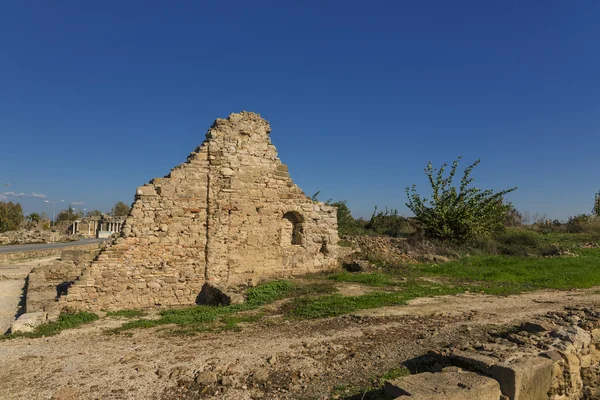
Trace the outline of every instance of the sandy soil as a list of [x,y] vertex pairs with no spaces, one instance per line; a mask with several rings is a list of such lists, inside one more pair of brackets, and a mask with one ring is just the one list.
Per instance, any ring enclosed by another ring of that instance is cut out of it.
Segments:
[[0,334],[5,333],[11,326],[19,309],[19,305],[25,284],[25,280],[30,271],[36,266],[46,264],[56,259],[56,257],[50,257],[46,258],[19,262],[7,265],[0,265]]
[[[117,318],[106,318],[81,328],[63,332],[55,337],[36,339],[19,339],[0,342],[0,399],[49,399],[54,395],[62,399],[176,399],[180,398],[265,399],[328,399],[337,384],[364,386],[373,376],[380,375],[401,362],[421,356],[431,350],[474,341],[493,325],[512,325],[551,311],[558,311],[567,306],[599,307],[600,293],[594,289],[567,292],[547,291],[508,297],[465,295],[413,300],[409,305],[368,310],[342,317],[315,321],[287,321],[280,317],[271,317],[243,328],[241,332],[207,333],[192,337],[171,336],[160,329],[135,330],[132,336],[108,335],[103,331],[124,322]],[[201,384],[193,383],[195,376]]]

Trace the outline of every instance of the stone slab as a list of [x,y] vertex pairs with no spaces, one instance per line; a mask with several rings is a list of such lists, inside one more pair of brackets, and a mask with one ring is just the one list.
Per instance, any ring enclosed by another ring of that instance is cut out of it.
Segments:
[[412,400],[497,400],[501,397],[500,384],[494,379],[471,372],[453,372],[431,373],[428,372],[400,378],[385,382],[384,390],[386,394],[395,398],[402,399],[406,398]]
[[11,329],[11,333],[24,333],[33,332],[37,326],[38,326],[48,321],[48,314],[44,312],[35,312],[33,313],[27,313],[23,314],[12,324]]

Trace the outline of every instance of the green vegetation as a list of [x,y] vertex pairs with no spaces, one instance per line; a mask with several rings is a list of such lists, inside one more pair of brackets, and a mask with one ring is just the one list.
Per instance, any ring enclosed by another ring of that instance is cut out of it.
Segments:
[[137,309],[128,309],[124,310],[114,311],[107,312],[107,316],[110,317],[115,317],[136,318],[143,317],[147,315],[148,314],[144,311]]
[[376,272],[370,273],[353,273],[346,271],[341,271],[343,272],[334,273],[327,276],[327,279],[338,282],[348,282],[359,283],[364,285],[373,286],[388,286],[396,284],[393,278],[390,274]]
[[556,289],[567,290],[575,288],[588,288],[600,285],[600,251],[596,249],[582,249],[577,252],[578,257],[533,257],[494,255],[477,255],[437,265],[426,265],[417,267],[419,271],[425,275],[451,278],[455,282],[470,282],[486,286],[485,292],[496,294],[505,294],[542,289]]
[[362,235],[369,234],[368,230],[365,227],[364,221],[355,219],[352,215],[350,210],[345,201],[339,201],[335,202],[327,202],[331,205],[337,207],[338,232],[340,236],[349,235]]
[[108,332],[113,333],[119,333],[138,328],[148,328],[171,324],[179,325],[179,329],[171,330],[171,333],[180,334],[194,334],[208,330],[229,329],[239,329],[238,324],[244,322],[254,322],[262,318],[263,313],[258,310],[261,306],[281,299],[300,296],[308,296],[332,292],[334,289],[333,285],[326,283],[312,283],[304,285],[296,284],[286,280],[280,280],[261,284],[247,290],[247,303],[225,306],[212,306],[202,305],[178,309],[171,309],[160,311],[158,319],[140,319],[128,322],[117,328]]
[[[337,207],[338,229],[339,236],[350,235],[384,235],[396,237],[405,237],[415,233],[415,228],[411,220],[400,215],[396,209],[382,211],[378,211],[378,207],[376,206],[371,217],[368,221],[361,218],[355,219],[352,215],[345,201],[339,201],[335,202],[328,202],[328,204]],[[348,246],[350,242],[346,242],[340,246]]]
[[394,237],[405,237],[415,233],[416,229],[415,228],[408,218],[401,216],[396,209],[381,211],[378,212],[378,207],[376,206],[370,219],[365,226],[366,229],[371,232],[378,235],[384,235]]
[[439,170],[433,168],[432,163],[428,163],[425,172],[431,185],[432,193],[430,199],[422,199],[416,190],[416,185],[405,188],[408,199],[407,207],[414,213],[426,237],[461,242],[466,242],[476,238],[489,237],[503,229],[505,217],[511,206],[503,203],[503,199],[505,195],[517,189],[515,188],[504,190],[494,194],[492,190],[484,190],[474,187],[469,187],[475,179],[469,176],[473,169],[480,163],[479,159],[465,169],[459,189],[451,185],[457,170],[461,156],[452,165],[449,175],[444,178],[444,172],[448,164],[443,164]]
[[0,201],[0,233],[4,232],[18,229],[20,225],[24,222],[25,218],[20,203],[6,202]]
[[285,297],[291,293],[295,286],[289,281],[283,280],[281,281],[275,281],[256,286],[247,290],[247,304],[257,306],[269,303]]
[[472,286],[458,285],[432,284],[428,282],[415,280],[402,284],[394,291],[382,291],[369,293],[358,296],[345,296],[337,294],[314,297],[305,297],[294,299],[286,309],[288,315],[295,318],[306,319],[334,317],[365,309],[404,304],[409,300],[416,298],[461,293],[466,290],[477,291],[482,288]]
[[5,339],[11,339],[19,337],[35,338],[52,336],[59,334],[62,330],[75,328],[81,325],[95,321],[99,318],[96,314],[85,312],[81,312],[77,313],[62,313],[57,321],[43,324],[35,328],[34,332],[26,333],[17,333],[1,336],[0,335],[0,340]]
[[62,222],[65,221],[70,222],[83,218],[83,212],[81,211],[76,211],[73,207],[69,206],[66,210],[63,210],[58,213],[56,217],[56,223]]
[[91,217],[100,217],[104,214],[102,212],[96,209],[94,210],[87,211],[86,216],[86,217],[90,218]]
[[121,201],[118,201],[113,207],[111,210],[111,215],[114,217],[125,217],[129,214],[130,210],[130,206]]
[[33,212],[32,212],[26,218],[28,222],[33,223],[37,223],[41,221],[41,217],[40,214]]

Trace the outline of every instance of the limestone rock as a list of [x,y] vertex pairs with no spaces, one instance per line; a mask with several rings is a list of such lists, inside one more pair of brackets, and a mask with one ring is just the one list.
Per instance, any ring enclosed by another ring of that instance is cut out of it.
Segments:
[[385,382],[384,391],[389,395],[399,399],[408,398],[412,400],[498,400],[501,395],[500,386],[496,380],[471,372],[453,372],[431,373],[427,372],[423,373],[404,377]]
[[45,312],[33,312],[23,314],[12,324],[11,329],[11,333],[24,333],[33,332],[37,326],[38,326],[48,321],[48,314]]
[[207,371],[203,371],[198,374],[195,379],[195,382],[200,385],[207,386],[214,384],[217,382],[217,377],[215,373],[213,372]]

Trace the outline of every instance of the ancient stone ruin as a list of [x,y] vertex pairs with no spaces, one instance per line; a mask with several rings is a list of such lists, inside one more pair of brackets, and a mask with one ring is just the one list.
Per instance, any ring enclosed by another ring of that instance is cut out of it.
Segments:
[[63,307],[92,310],[109,310],[152,306],[184,305],[195,304],[206,282],[220,287],[237,287],[256,284],[260,280],[322,270],[335,265],[338,239],[336,208],[310,199],[292,182],[286,165],[282,164],[269,137],[270,124],[255,113],[243,112],[214,122],[201,146],[189,155],[186,162],[176,167],[165,178],[157,178],[137,189],[135,201],[119,237],[95,259],[60,300]]

